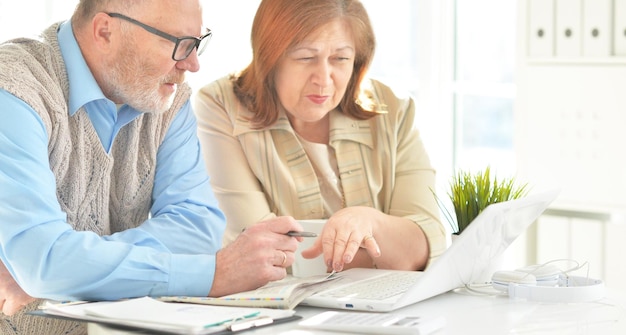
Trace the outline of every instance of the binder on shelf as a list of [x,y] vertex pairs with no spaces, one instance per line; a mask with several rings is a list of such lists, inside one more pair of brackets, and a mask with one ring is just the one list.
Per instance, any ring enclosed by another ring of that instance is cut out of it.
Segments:
[[614,0],[614,17],[613,40],[614,54],[617,56],[626,56],[626,0]]
[[612,34],[612,0],[583,0],[583,56],[600,57],[606,57],[611,56]]
[[529,0],[528,4],[529,6],[528,10],[529,20],[528,43],[529,57],[535,58],[548,57],[554,57],[554,0]]
[[575,58],[581,56],[582,36],[581,37],[582,23],[582,0],[556,0],[555,5],[555,50],[556,56],[560,58]]

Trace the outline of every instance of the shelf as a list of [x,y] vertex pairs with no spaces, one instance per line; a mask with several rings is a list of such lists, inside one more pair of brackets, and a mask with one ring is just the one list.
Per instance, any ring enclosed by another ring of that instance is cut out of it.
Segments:
[[530,65],[585,65],[596,66],[600,65],[605,66],[619,66],[626,65],[626,56],[615,56],[613,57],[603,57],[591,58],[593,57],[579,58],[527,58],[527,64]]

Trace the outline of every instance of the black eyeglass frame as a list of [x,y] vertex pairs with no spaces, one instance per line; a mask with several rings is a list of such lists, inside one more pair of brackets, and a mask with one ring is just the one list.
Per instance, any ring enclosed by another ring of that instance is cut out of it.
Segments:
[[[199,37],[189,36],[177,37],[150,26],[120,13],[105,13],[111,17],[118,18],[134,24],[151,33],[175,43],[175,46],[171,58],[175,61],[182,61],[189,57],[194,48],[197,49],[198,56],[202,54],[208,42],[212,36],[212,32],[209,28],[205,28],[207,33]],[[186,50],[184,56],[177,58],[176,53],[182,41],[193,40],[194,44]],[[208,38],[208,39],[201,49],[199,48],[201,43]]]

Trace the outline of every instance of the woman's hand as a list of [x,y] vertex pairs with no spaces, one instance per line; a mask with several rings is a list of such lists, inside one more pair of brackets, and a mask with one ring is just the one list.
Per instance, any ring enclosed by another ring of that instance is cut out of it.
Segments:
[[377,231],[378,219],[382,213],[373,208],[367,207],[349,207],[336,212],[326,223],[321,234],[312,247],[302,252],[303,257],[308,258],[313,258],[318,256],[323,253],[324,260],[329,268],[338,271],[343,270],[345,264],[353,262],[358,252],[362,249],[366,251],[370,259],[376,258],[381,256],[381,250],[376,240],[375,233]]
[[392,216],[370,207],[355,206],[342,209],[329,218],[322,231],[312,247],[302,251],[303,258],[313,258],[323,254],[324,260],[330,270],[340,271],[347,267],[372,267],[407,270],[416,270],[423,269],[428,259],[429,252],[427,240],[421,228],[411,220],[401,217]]

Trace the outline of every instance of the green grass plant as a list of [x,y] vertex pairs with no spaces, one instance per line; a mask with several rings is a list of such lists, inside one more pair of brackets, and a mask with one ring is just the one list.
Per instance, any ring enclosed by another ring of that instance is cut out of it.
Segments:
[[483,210],[490,204],[516,199],[525,196],[528,192],[528,184],[517,185],[515,178],[509,178],[499,179],[495,177],[492,178],[490,169],[488,166],[485,170],[474,173],[466,171],[459,171],[453,177],[450,183],[450,188],[448,194],[454,208],[456,221],[448,210],[443,206],[441,200],[437,197],[437,202],[442,210],[443,214],[452,227],[453,233],[460,234],[474,219]]

